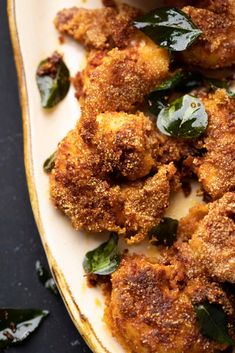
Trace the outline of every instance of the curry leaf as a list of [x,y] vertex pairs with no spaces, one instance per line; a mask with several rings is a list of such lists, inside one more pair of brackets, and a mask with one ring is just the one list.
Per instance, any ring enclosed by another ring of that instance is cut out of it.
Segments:
[[160,91],[164,94],[168,93],[173,89],[183,92],[187,93],[193,89],[204,85],[214,90],[221,88],[225,89],[227,93],[231,98],[235,96],[235,92],[232,91],[229,84],[227,80],[221,80],[203,75],[199,72],[195,71],[187,71],[177,70],[171,77],[164,81],[152,91],[149,95],[151,96]]
[[110,274],[115,271],[118,266],[120,262],[120,256],[118,252],[118,235],[115,233],[111,233],[108,241],[102,244],[94,250],[88,252],[85,256],[83,263],[83,268],[86,273],[92,273],[100,275],[106,275]]
[[157,116],[161,109],[168,105],[167,104],[169,99],[169,95],[175,91],[182,92],[189,92],[194,88],[198,87],[202,85],[202,80],[201,76],[196,73],[188,71],[177,70],[171,77],[164,81],[151,92],[147,97],[148,104],[150,112],[156,116]]
[[68,69],[63,60],[61,55],[56,52],[53,55],[40,63],[37,69],[36,76],[37,85],[40,93],[41,99],[41,103],[43,108],[50,108],[54,106],[62,100],[66,95],[69,89],[70,85],[70,79],[69,81],[70,74]]
[[149,95],[148,100],[149,111],[154,115],[157,116],[162,109],[167,105],[167,99],[160,94],[156,94],[152,95]]
[[53,154],[48,157],[45,161],[43,165],[43,168],[44,172],[49,173],[51,172],[55,165],[55,158],[56,152],[53,153]]
[[178,224],[178,220],[170,218],[171,217],[163,217],[165,218],[161,219],[160,223],[152,228],[151,229],[148,233],[151,243],[158,245],[162,244],[163,245],[171,246],[174,242],[176,239]]
[[164,81],[158,86],[155,89],[155,90],[150,93],[147,98],[149,109],[149,110],[153,115],[157,116],[160,111],[167,105],[168,96],[172,89],[176,88],[181,83],[184,76],[184,74],[182,71],[178,71],[168,79]]
[[185,79],[186,73],[180,70],[179,70],[169,78],[161,83],[161,84],[154,89],[155,90],[150,93],[152,94],[156,92],[163,91],[168,91],[172,89],[177,87],[182,84],[183,80]]
[[216,79],[212,78],[205,77],[205,82],[209,84],[211,88],[217,90],[215,89],[221,88],[225,89],[227,93],[230,98],[234,98],[235,96],[235,92],[234,92],[231,90],[229,85],[227,81],[221,80]]
[[150,112],[156,116],[157,116],[161,109],[167,106],[168,101],[171,94],[175,92],[188,93],[193,89],[203,86],[209,89],[215,90],[219,88],[224,88],[230,98],[235,97],[235,93],[231,90],[228,82],[204,76],[199,72],[185,71],[181,70],[177,70],[171,77],[164,81],[151,92],[147,95],[147,100]]
[[196,72],[177,70],[171,77],[164,81],[152,91],[149,95],[150,97],[154,97],[155,94],[159,94],[161,92],[162,96],[168,94],[173,91],[173,89],[179,92],[183,92],[187,93],[191,91],[193,89],[202,86],[204,82],[203,76],[200,73]]
[[230,337],[228,333],[227,321],[227,317],[222,307],[216,304],[206,303],[201,303],[203,304],[194,305],[194,307],[198,320],[199,325],[201,330],[201,333],[208,338],[217,342],[230,345],[235,346],[235,341]]
[[49,313],[48,311],[36,309],[13,309],[5,308],[0,310],[0,348],[4,348],[9,346],[18,344],[25,340],[33,331],[37,329],[41,322]]
[[197,38],[202,32],[201,30],[196,27],[196,26],[186,14],[180,10],[176,8],[160,8],[146,14],[134,21],[134,26],[150,37],[154,41],[161,46],[173,51],[182,51],[188,48]]
[[40,261],[36,261],[35,266],[36,272],[41,283],[49,290],[58,297],[59,293],[55,282],[53,278],[47,269],[43,267]]
[[175,137],[187,139],[190,138],[195,138],[202,134],[205,130],[208,124],[208,117],[203,104],[199,99],[190,95],[184,95],[166,107],[161,110],[158,116],[157,122],[157,126],[160,131],[164,134]]

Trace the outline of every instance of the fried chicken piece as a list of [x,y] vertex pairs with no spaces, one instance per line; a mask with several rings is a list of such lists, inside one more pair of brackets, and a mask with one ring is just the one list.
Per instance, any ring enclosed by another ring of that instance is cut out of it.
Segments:
[[169,256],[166,263],[154,260],[141,255],[126,255],[122,260],[118,269],[111,276],[112,286],[111,297],[107,301],[107,305],[105,313],[105,321],[111,329],[113,334],[123,346],[127,353],[200,353],[205,352],[210,353],[225,349],[226,345],[217,343],[207,339],[200,332],[193,305],[204,302],[219,303],[229,315],[234,315],[232,307],[226,295],[216,283],[210,282],[204,277],[189,278],[184,263]]
[[209,212],[200,222],[189,243],[194,253],[205,267],[210,275],[223,282],[227,281],[230,282],[235,283],[235,193],[226,193],[221,199],[210,204],[209,205]]
[[127,46],[133,34],[137,32],[135,28],[132,25],[132,21],[138,17],[141,13],[140,10],[125,4],[118,5],[120,6],[107,7],[99,9],[88,9],[75,7],[63,10],[58,13],[55,19],[55,25],[58,31],[63,34],[68,34],[81,43],[88,49],[104,49],[116,47],[122,48]]
[[[117,48],[110,50],[103,58],[99,66],[95,67],[93,71],[89,72],[90,76],[86,77],[82,76],[85,83],[80,100],[83,114],[87,117],[93,117],[100,113],[110,111],[121,111],[130,112],[136,109],[137,106],[143,102],[145,96],[167,77],[169,66],[169,55],[166,50],[155,45],[151,40],[144,36],[140,36],[141,40],[134,46],[121,50]],[[80,86],[81,76],[78,76],[79,82],[78,86]],[[76,77],[74,80],[76,85]]]
[[188,63],[206,68],[217,68],[230,66],[235,63],[235,45],[234,34],[235,28],[234,21],[226,15],[217,14],[205,9],[198,9],[187,7],[182,10],[189,15],[193,21],[203,32],[197,43],[183,53],[181,54],[184,61]]
[[73,80],[74,85],[76,89],[76,95],[80,100],[82,108],[83,116],[93,118],[99,113],[119,111],[131,112],[135,110],[136,106],[142,103],[145,96],[168,76],[170,58],[167,50],[159,47],[149,38],[142,33],[131,26],[131,21],[141,12],[126,5],[119,5],[121,6],[95,10],[75,9],[64,10],[57,15],[56,24],[60,31],[68,31],[67,26],[73,36],[91,50],[88,56],[88,63],[83,72],[79,72]]
[[219,89],[213,94],[207,94],[199,93],[199,97],[203,102],[208,113],[209,123],[204,137],[203,138],[203,146],[208,151],[201,157],[194,158],[193,163],[193,167],[205,191],[214,199],[221,197],[225,192],[235,190],[235,99],[230,99],[224,90]]
[[[168,203],[172,180],[176,171],[173,163],[161,166],[152,175],[148,175],[154,163],[151,153],[151,140],[154,133],[153,125],[148,118],[142,114],[136,115],[129,115],[121,113],[110,113],[106,116],[101,114],[96,118],[100,125],[96,138],[100,143],[99,148],[95,145],[85,143],[78,128],[71,131],[59,145],[56,156],[55,168],[52,172],[50,180],[50,190],[52,201],[60,209],[71,219],[73,226],[77,229],[83,229],[91,231],[115,231],[126,236],[133,243],[143,239],[151,227],[159,222]],[[107,126],[111,126],[111,130],[107,132]],[[131,182],[127,179],[136,180]]]
[[136,181],[132,183],[125,185],[121,188],[121,196],[125,199],[123,212],[125,219],[125,225],[126,231],[130,238],[128,242],[130,245],[141,241],[145,239],[148,232],[153,226],[159,223],[166,209],[169,205],[170,190],[174,188],[171,186],[176,170],[172,162],[169,165],[160,167],[157,173],[153,176],[141,181]]
[[83,119],[82,124],[79,120],[78,126],[81,137],[90,148],[94,149],[103,161],[107,172],[115,174],[115,177],[124,177],[129,180],[135,180],[143,177],[147,175],[151,172],[155,172],[159,166],[179,161],[187,156],[190,151],[190,147],[185,142],[162,135],[158,132],[154,123],[147,117],[143,113],[129,114],[121,112],[119,113],[111,113],[107,112],[102,114],[97,115],[96,119],[92,121]]
[[235,22],[234,18],[235,14],[234,0],[167,0],[163,6],[167,6],[180,7],[203,32],[201,36],[197,40],[190,48],[180,54],[179,56],[185,63],[195,65],[204,68],[209,68],[213,69],[223,67],[228,67],[235,63],[235,40],[234,36],[235,26]]

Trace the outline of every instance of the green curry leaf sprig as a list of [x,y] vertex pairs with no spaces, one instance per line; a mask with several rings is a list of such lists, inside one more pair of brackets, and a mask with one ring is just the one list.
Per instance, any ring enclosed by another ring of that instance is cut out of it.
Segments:
[[230,98],[235,98],[235,93],[231,89],[228,81],[216,79],[211,77],[204,76],[199,72],[185,71],[181,70],[177,70],[172,76],[164,81],[151,92],[147,97],[149,107],[149,111],[153,114],[157,116],[159,112],[162,108],[168,104],[169,97],[173,93],[177,92],[183,94],[189,93],[196,88],[203,87],[209,90],[215,90],[219,88],[225,89],[227,93]]
[[231,346],[235,346],[235,341],[229,336],[228,329],[227,316],[223,309],[220,305],[207,302],[199,304],[193,306],[196,313],[201,332],[204,336],[219,343],[226,344]]
[[184,95],[176,100],[166,107],[161,110],[158,116],[157,123],[157,127],[162,133],[166,135],[184,139],[195,138],[199,136],[206,130],[208,123],[208,117],[203,104],[200,99],[197,98],[190,95]]
[[151,243],[155,245],[162,245],[171,246],[175,242],[177,235],[178,224],[178,220],[169,217],[166,217],[162,218],[159,224],[151,228],[148,234]]
[[27,338],[32,332],[36,330],[42,321],[49,313],[49,312],[45,310],[33,309],[22,309],[2,308],[0,311],[0,348],[5,348],[10,346],[19,344]]
[[45,287],[47,289],[52,293],[57,296],[59,296],[59,293],[55,282],[49,271],[45,268],[42,265],[40,261],[36,261],[35,266],[36,272],[39,280]]
[[155,42],[162,47],[167,48],[172,51],[182,51],[186,49],[200,36],[202,32],[191,20],[185,13],[180,10],[176,8],[160,8],[144,15],[134,21],[133,25],[151,38]]
[[55,162],[56,152],[53,153],[47,158],[43,164],[43,168],[44,172],[49,173],[52,171],[55,166]]
[[38,88],[40,93],[41,99],[41,103],[43,108],[52,108],[57,104],[66,96],[70,86],[70,74],[68,69],[59,53],[55,52],[52,56],[42,61],[39,65],[37,69],[36,76],[36,80]]
[[93,250],[88,252],[85,256],[83,264],[84,271],[88,274],[108,275],[115,271],[119,265],[120,261],[120,255],[118,249],[118,235],[115,233],[111,233],[108,241],[102,244]]

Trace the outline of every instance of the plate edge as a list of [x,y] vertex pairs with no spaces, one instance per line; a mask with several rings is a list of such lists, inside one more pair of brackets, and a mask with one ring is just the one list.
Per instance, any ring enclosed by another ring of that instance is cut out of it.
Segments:
[[24,154],[24,162],[28,189],[31,205],[36,223],[49,265],[65,305],[74,324],[83,338],[94,353],[110,353],[102,344],[96,335],[89,321],[81,312],[72,294],[61,270],[55,260],[45,238],[45,233],[41,221],[38,202],[36,189],[33,178],[31,158],[30,129],[28,106],[28,99],[24,71],[24,67],[21,52],[20,45],[15,17],[15,0],[7,0],[7,10],[11,41],[12,45],[17,74],[20,102],[22,116],[23,132]]

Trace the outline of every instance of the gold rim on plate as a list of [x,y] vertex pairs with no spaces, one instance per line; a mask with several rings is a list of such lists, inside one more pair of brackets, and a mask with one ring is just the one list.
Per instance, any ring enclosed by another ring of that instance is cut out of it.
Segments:
[[19,38],[17,28],[15,9],[15,0],[7,0],[7,8],[10,32],[14,55],[15,63],[17,71],[18,83],[23,126],[24,154],[24,160],[30,200],[35,220],[48,261],[50,267],[60,293],[63,300],[73,322],[83,338],[94,353],[109,353],[95,333],[89,321],[82,313],[74,299],[67,282],[62,272],[52,254],[52,252],[47,243],[44,229],[42,223],[39,208],[37,193],[33,176],[33,169],[31,147],[31,135],[28,98],[25,75]]

